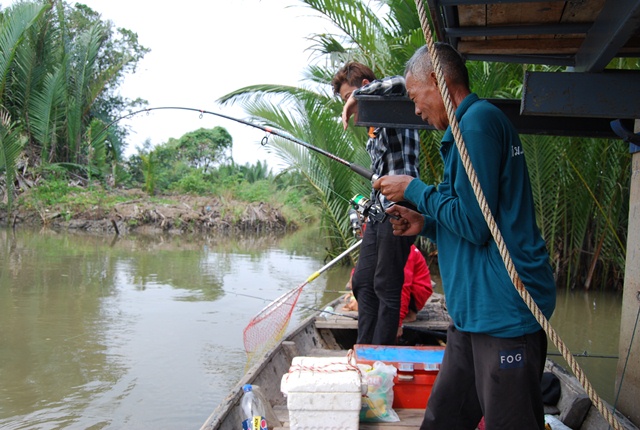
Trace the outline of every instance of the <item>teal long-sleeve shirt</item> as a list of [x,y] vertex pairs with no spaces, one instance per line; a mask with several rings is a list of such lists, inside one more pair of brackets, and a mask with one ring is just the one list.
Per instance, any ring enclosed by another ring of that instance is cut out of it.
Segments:
[[[445,132],[440,149],[444,164],[443,181],[437,186],[427,185],[415,178],[405,190],[405,199],[411,201],[425,217],[424,235],[435,241],[438,248],[439,264],[448,310],[456,327],[463,331],[488,334],[498,337],[514,337],[538,331],[540,327],[513,285],[478,204],[449,127]],[[499,228],[520,278],[545,317],[550,318],[555,306],[555,284],[545,243],[536,224],[535,211],[528,172],[521,142],[515,129],[506,116],[496,107],[474,94],[469,94],[455,111],[465,144],[487,202]]]

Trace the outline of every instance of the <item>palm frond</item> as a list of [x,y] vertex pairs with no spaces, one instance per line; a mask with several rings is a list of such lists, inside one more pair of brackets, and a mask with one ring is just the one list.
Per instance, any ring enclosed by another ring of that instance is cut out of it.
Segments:
[[70,83],[68,87],[69,91],[67,95],[67,135],[69,150],[69,160],[76,161],[81,149],[84,116],[88,111],[88,101],[90,97],[87,90],[91,81],[96,68],[96,61],[100,47],[100,43],[103,36],[103,27],[97,23],[76,37],[74,48],[68,57],[67,68],[67,78]]
[[[282,139],[274,138],[268,143],[268,148],[286,164],[298,170],[309,182],[316,191],[315,198],[322,211],[321,223],[333,245],[339,249],[351,242],[347,216],[349,200],[354,194],[353,172],[349,168],[305,147]],[[326,105],[332,103],[331,99],[323,98],[316,94],[301,92],[300,97],[285,108],[280,104],[271,103],[266,98],[254,99],[243,104],[244,109],[257,121],[269,126],[285,131],[314,146],[328,151],[345,160],[353,160],[357,152],[365,152],[363,148],[355,145],[347,139],[348,135],[343,132],[340,123],[331,109],[326,109]]]
[[564,212],[566,208],[560,198],[564,187],[557,175],[561,162],[559,157],[562,153],[561,142],[549,136],[538,136],[522,135],[522,141],[528,167],[531,185],[536,211],[536,216],[542,235],[548,242],[549,251],[553,256],[554,246],[552,239],[559,228],[559,224],[564,217]]
[[278,95],[284,97],[295,97],[305,91],[298,87],[280,85],[260,84],[240,88],[224,95],[217,100],[218,103],[227,104],[242,103],[250,99],[264,95]]
[[4,95],[5,89],[10,68],[22,39],[23,40],[25,31],[39,19],[46,10],[50,7],[48,4],[28,3],[17,3],[6,11],[4,17],[0,31],[0,96]]
[[4,170],[5,176],[7,198],[9,213],[12,206],[14,190],[14,186],[16,175],[15,167],[16,163],[24,144],[24,139],[20,137],[21,129],[12,122],[10,116],[5,110],[0,113],[0,172]]
[[66,89],[65,70],[58,68],[46,76],[43,81],[42,89],[33,94],[31,98],[28,111],[28,115],[32,129],[33,136],[37,142],[41,144],[46,153],[53,136],[57,132],[57,128],[63,123],[64,115],[64,105]]
[[[357,60],[369,65],[375,72],[382,75],[387,69],[387,64],[391,59],[386,36],[389,32],[375,9],[369,6],[370,3],[357,0],[301,0],[306,5],[327,18],[336,28],[339,32],[331,37],[343,47],[344,55],[336,55],[339,51],[331,51],[334,56],[334,62],[343,62],[349,59]],[[329,35],[324,35],[325,39],[329,41]],[[384,2],[374,2],[381,6]]]

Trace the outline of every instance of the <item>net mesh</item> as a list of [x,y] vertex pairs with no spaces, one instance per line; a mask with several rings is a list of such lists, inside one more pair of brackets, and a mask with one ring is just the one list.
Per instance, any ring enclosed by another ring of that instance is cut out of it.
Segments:
[[256,358],[261,357],[278,343],[283,338],[293,311],[304,287],[345,256],[354,250],[362,243],[361,239],[320,269],[308,277],[307,280],[297,287],[287,292],[270,303],[251,320],[243,331],[243,337],[244,345],[248,358],[247,366],[249,366],[254,362]]
[[307,282],[305,282],[298,287],[287,292],[269,304],[252,319],[243,331],[243,338],[245,350],[250,359],[256,356],[260,356],[274,346],[284,335],[293,311],[303,289]]

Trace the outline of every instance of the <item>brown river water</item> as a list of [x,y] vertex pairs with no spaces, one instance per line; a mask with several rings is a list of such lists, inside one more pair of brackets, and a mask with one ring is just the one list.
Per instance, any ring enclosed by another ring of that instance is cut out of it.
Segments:
[[[298,233],[280,237],[129,236],[120,238],[39,231],[2,229],[0,233],[0,429],[197,429],[243,375],[247,362],[242,333],[250,319],[275,298],[292,289],[325,264],[322,240]],[[617,356],[621,303],[621,295],[559,291],[557,309],[550,323],[573,352],[604,356],[608,358],[578,358],[587,376],[603,399],[613,403],[616,360],[609,356]],[[330,269],[304,288],[289,327],[341,294],[350,270],[348,265]]]

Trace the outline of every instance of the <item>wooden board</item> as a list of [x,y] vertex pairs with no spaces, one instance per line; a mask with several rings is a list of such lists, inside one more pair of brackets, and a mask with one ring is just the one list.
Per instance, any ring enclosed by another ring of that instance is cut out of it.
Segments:
[[[424,410],[418,409],[399,409],[395,411],[400,419],[398,422],[382,423],[359,423],[359,430],[393,429],[415,429],[420,427],[424,414]],[[275,430],[289,428],[289,421],[288,410],[283,406],[279,406],[273,409],[282,426],[272,429]]]
[[[459,28],[472,27],[492,27],[542,25],[553,25],[565,23],[593,23],[607,0],[586,0],[584,1],[554,1],[524,2],[517,5],[501,3],[464,5],[457,5]],[[478,48],[484,46],[476,44],[466,44],[466,42],[485,41],[487,47],[481,53],[500,54],[509,53],[530,54],[547,53],[550,48],[554,54],[575,53],[584,40],[586,34],[528,34],[524,35],[509,35],[485,37],[461,37],[460,44],[465,43],[464,48],[460,48],[461,52],[472,52],[477,53]],[[553,41],[558,39],[571,39],[576,41],[568,53],[566,44],[558,52],[552,44],[545,43],[544,40]],[[525,53],[513,44],[513,40],[529,40],[531,48],[542,43],[533,53],[530,47]],[[496,41],[507,41],[513,50],[506,51],[498,48],[501,44],[495,44]]]
[[[417,321],[410,323],[404,323],[405,326],[437,331],[445,331],[452,321],[447,311],[444,296],[440,294],[434,293],[427,302],[421,311],[417,315]],[[350,311],[343,311],[340,307],[336,307],[336,312],[342,315],[330,315],[325,318],[318,317],[315,324],[318,329],[326,329],[333,330],[337,329],[352,330],[357,330],[357,320],[344,316],[345,315],[356,317],[358,312]]]

